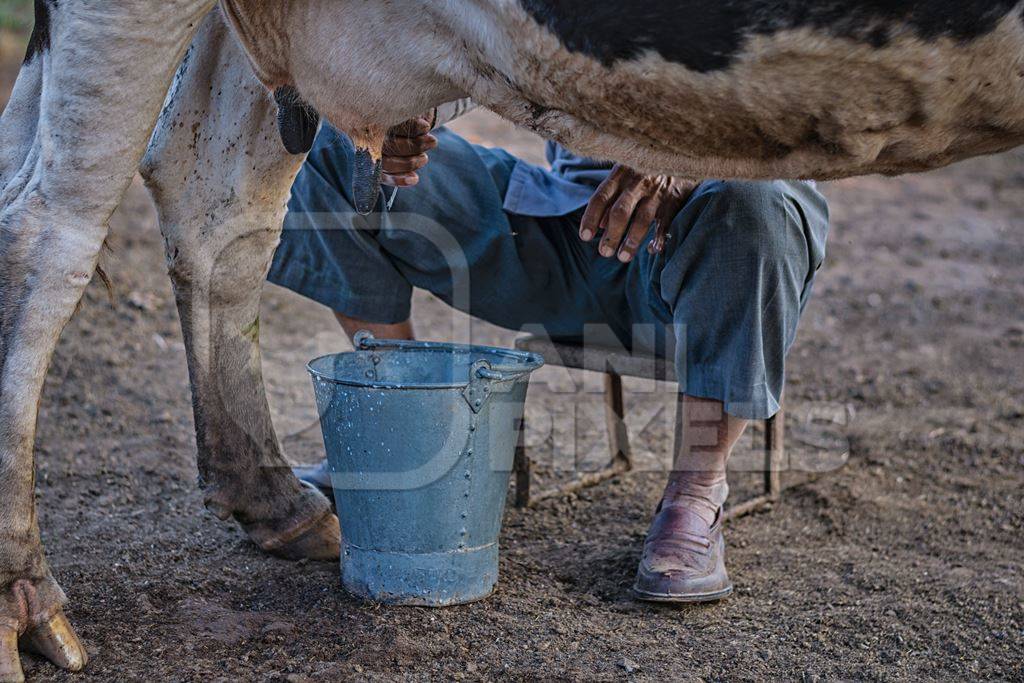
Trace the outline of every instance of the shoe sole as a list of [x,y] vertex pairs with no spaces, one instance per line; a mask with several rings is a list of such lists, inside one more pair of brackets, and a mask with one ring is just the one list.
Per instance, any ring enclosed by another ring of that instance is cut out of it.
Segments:
[[691,594],[687,595],[675,594],[655,593],[644,591],[634,586],[633,591],[637,598],[646,602],[688,604],[716,602],[726,598],[732,594],[734,589],[731,585],[726,589],[716,592],[700,594]]

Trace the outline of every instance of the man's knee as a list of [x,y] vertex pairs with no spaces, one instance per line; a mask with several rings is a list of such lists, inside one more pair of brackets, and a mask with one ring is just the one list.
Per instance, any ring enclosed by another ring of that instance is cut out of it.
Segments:
[[721,246],[730,252],[737,262],[742,262],[746,256],[750,263],[778,262],[793,257],[795,247],[798,253],[806,254],[806,245],[795,244],[794,240],[803,242],[803,234],[798,225],[799,213],[788,195],[784,181],[723,181],[709,189],[708,206],[703,217],[710,221],[709,229],[717,232],[719,238],[726,243]]
[[783,199],[785,191],[783,182],[771,180],[763,181],[735,180],[716,182],[708,189],[716,200],[740,210],[758,211],[768,204]]

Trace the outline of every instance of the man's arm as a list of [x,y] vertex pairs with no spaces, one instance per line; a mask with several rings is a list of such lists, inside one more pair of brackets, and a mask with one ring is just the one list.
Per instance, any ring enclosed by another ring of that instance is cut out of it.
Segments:
[[[648,245],[649,252],[655,253],[663,251],[668,228],[698,186],[699,182],[665,176],[645,176],[617,164],[607,179],[602,183],[589,203],[581,224],[580,235],[584,241],[590,241],[604,231],[599,250],[602,256],[610,258],[617,256],[622,263],[632,261],[654,222],[657,227],[653,238]],[[419,182],[418,172],[429,162],[428,152],[437,146],[437,140],[431,131],[475,109],[477,105],[468,98],[442,105],[431,112],[392,129],[384,148],[384,184],[396,187],[411,187]]]

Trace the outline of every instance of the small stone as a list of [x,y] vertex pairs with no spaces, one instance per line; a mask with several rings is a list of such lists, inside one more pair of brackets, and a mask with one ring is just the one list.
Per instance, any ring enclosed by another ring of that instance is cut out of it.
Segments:
[[158,333],[153,333],[152,338],[154,342],[161,351],[167,351],[170,347],[166,340],[163,336]]
[[159,299],[155,294],[148,292],[132,291],[127,298],[129,305],[138,310],[146,312],[152,312],[158,309],[160,303]]
[[624,658],[619,662],[619,666],[626,671],[627,674],[632,674],[638,672],[641,668],[639,664],[633,660],[628,658]]
[[268,624],[261,629],[261,632],[266,635],[271,634],[279,634],[290,633],[294,631],[294,624],[287,622],[277,621]]

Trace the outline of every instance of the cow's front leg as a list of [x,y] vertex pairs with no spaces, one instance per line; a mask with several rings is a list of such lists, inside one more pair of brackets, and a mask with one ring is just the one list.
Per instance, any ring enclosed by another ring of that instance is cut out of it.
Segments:
[[48,203],[38,184],[32,183],[0,213],[0,272],[4,284],[0,288],[0,682],[22,681],[18,646],[40,653],[62,668],[77,671],[86,666],[86,653],[63,613],[65,596],[52,575],[44,557],[35,510],[35,473],[32,453],[41,387],[60,333],[70,317],[94,271],[106,230],[98,223],[80,221]]
[[209,0],[167,0],[127,3],[103,3],[86,0],[38,0],[34,48],[0,124],[0,180],[0,395],[0,682],[23,680],[18,648],[37,651],[62,668],[75,671],[86,666],[86,652],[64,616],[65,595],[52,576],[43,553],[35,510],[33,447],[41,390],[57,340],[93,275],[109,219],[135,172],[174,71],[202,15],[209,10]]
[[296,481],[284,459],[273,427],[263,382],[259,344],[259,304],[264,282],[280,232],[286,199],[303,157],[287,154],[276,130],[276,106],[270,93],[256,80],[246,58],[215,11],[202,26],[183,69],[179,72],[142,169],[157,206],[187,349],[197,433],[199,470],[208,508],[223,519],[235,518],[262,549],[287,558],[338,559],[340,540],[338,523],[326,498]]
[[25,174],[34,170],[34,159],[29,158],[34,151],[39,115],[43,73],[43,59],[33,59],[21,68],[10,98],[0,118],[0,207],[5,206],[19,194],[27,182]]

